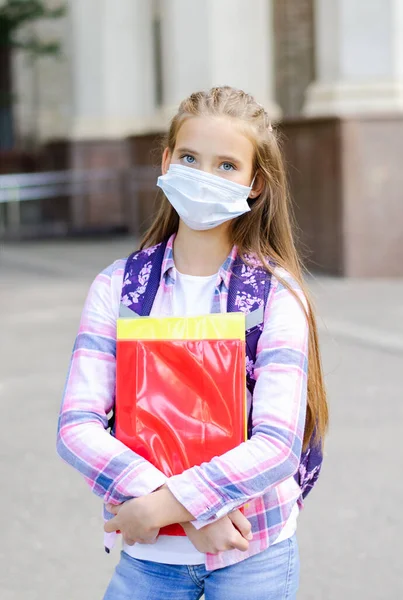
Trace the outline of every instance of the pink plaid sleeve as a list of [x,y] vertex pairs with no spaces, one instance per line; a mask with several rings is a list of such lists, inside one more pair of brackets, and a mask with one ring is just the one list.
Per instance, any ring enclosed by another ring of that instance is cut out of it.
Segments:
[[117,504],[134,497],[146,495],[162,485],[166,480],[166,476],[147,461],[130,450],[106,431],[108,421],[107,416],[115,402],[116,324],[125,261],[118,261],[97,276],[91,287],[86,301],[73,351],[58,423],[57,450],[60,457],[81,473],[93,491],[106,502]]
[[[225,454],[199,466],[194,467],[168,480],[168,486],[179,502],[201,523],[223,516],[232,510],[240,507],[252,499],[258,498],[283,481],[293,476],[298,469],[302,448],[306,411],[308,352],[308,323],[303,309],[291,292],[274,277],[266,308],[264,327],[258,344],[255,371],[256,385],[253,398],[253,433],[251,439]],[[305,299],[297,284],[283,271],[279,271],[296,292],[304,303]]]

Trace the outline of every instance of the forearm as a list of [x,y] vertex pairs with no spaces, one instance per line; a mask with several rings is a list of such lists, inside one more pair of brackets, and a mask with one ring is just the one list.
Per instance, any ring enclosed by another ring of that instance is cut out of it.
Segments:
[[249,541],[253,537],[249,521],[238,511],[232,514],[231,520],[227,516],[218,522],[210,525],[199,531],[192,526],[189,521],[193,519],[193,515],[186,510],[172,495],[166,485],[162,488],[144,498],[133,499],[119,507],[107,506],[115,516],[106,523],[104,529],[108,533],[120,530],[125,538],[133,542],[152,543],[157,536],[161,528],[174,523],[181,522],[189,538],[199,551],[215,553],[232,549],[247,550]]
[[173,524],[180,523],[187,523],[194,520],[194,516],[179,502],[165,484],[158,490],[148,496],[150,512],[153,515],[152,522],[153,527],[160,528]]
[[[250,464],[255,464],[257,469],[251,469],[249,476],[234,484],[232,474],[238,471],[231,469],[232,461],[228,461],[228,456],[220,457],[201,467],[194,467],[180,476],[168,480],[167,484],[173,496],[190,511],[201,524],[213,521],[244,505],[250,500],[264,495],[268,490],[294,475],[298,467],[302,443],[302,438],[295,438],[294,444],[285,444],[278,447],[273,444],[268,444],[266,440],[258,439],[249,445],[248,454],[251,460]],[[259,460],[258,456],[263,459],[265,449],[270,448],[276,452],[272,456],[272,468],[259,467],[264,464],[264,460]],[[227,477],[223,477],[221,473],[228,473]],[[246,452],[241,452],[244,459]]]
[[165,483],[167,477],[147,461],[133,452],[107,432],[99,420],[93,415],[86,415],[81,412],[79,416],[66,412],[61,417],[58,430],[57,451],[60,457],[82,474],[93,492],[106,503],[119,504],[134,497],[145,496]]
[[[111,269],[107,269],[96,278],[89,291],[82,315],[78,334],[76,338],[63,397],[58,424],[57,441],[57,451],[61,458],[82,474],[94,493],[107,502],[118,504],[131,498],[146,495],[163,484],[167,479],[158,469],[129,449],[106,430],[108,423],[107,417],[115,402],[116,372],[116,328],[117,306],[114,306],[111,279]],[[123,271],[118,269],[118,281],[115,286],[121,289]]]

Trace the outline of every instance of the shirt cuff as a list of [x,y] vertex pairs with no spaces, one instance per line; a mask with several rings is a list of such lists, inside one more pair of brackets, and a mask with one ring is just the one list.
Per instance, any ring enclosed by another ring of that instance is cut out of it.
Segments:
[[236,503],[233,499],[226,498],[212,490],[209,486],[204,483],[194,467],[179,475],[173,476],[167,482],[168,487],[179,503],[183,505],[195,518],[199,523],[198,528],[202,527],[224,516],[234,509],[242,505],[244,501]]
[[126,501],[130,498],[145,496],[153,492],[166,483],[168,478],[159,470],[149,463],[145,462],[144,466],[140,471],[137,465],[133,468],[125,470],[111,487],[110,492],[104,497],[104,503],[119,504]]
[[226,504],[225,506],[218,510],[215,516],[203,521],[197,520],[192,521],[191,523],[197,531],[208,525],[218,521],[223,517],[227,515],[234,510],[238,509],[238,504],[234,501]]

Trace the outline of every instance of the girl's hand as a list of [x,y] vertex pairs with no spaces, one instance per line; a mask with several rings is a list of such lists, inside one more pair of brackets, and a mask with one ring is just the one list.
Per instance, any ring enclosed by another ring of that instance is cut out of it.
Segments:
[[190,540],[198,551],[205,553],[217,554],[218,552],[236,549],[243,551],[249,550],[249,542],[253,537],[250,523],[240,511],[236,510],[225,517],[216,522],[206,526],[198,530],[190,523],[183,523],[181,524]]
[[159,533],[159,528],[153,526],[151,516],[149,513],[147,502],[144,500],[148,497],[140,497],[128,501],[118,506],[110,505],[106,507],[109,512],[116,516],[106,523],[104,527],[105,532],[109,533],[120,530],[126,543],[132,545],[136,543],[151,544],[155,542]]
[[193,520],[195,518],[175,498],[167,486],[162,486],[161,488],[145,496],[132,499],[118,506],[114,506],[109,504],[106,507],[108,511],[116,516],[106,523],[104,527],[105,532],[110,533],[120,530],[125,540],[132,545],[137,542],[146,543],[153,543],[157,537],[161,527],[172,524]]

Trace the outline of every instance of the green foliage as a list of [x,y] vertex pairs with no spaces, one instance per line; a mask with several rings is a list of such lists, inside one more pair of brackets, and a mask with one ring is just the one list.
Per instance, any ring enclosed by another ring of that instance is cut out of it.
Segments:
[[42,43],[36,36],[24,41],[18,40],[16,36],[19,29],[24,26],[37,20],[59,18],[65,15],[66,11],[66,5],[61,5],[54,9],[47,8],[45,1],[37,0],[6,0],[6,2],[0,6],[0,46],[23,49],[27,51],[33,56],[56,54],[60,53],[60,45],[56,42]]
[[66,8],[64,5],[54,9],[49,9],[44,2],[37,0],[7,0],[0,8],[0,19],[4,19],[9,25],[10,29],[14,29],[19,27],[27,22],[31,22],[38,19],[57,18],[64,16]]
[[61,50],[60,45],[57,41],[43,42],[36,36],[33,36],[23,42],[15,42],[13,45],[14,48],[20,49],[26,51],[29,55],[31,59],[35,59],[41,56],[56,56],[60,55]]

